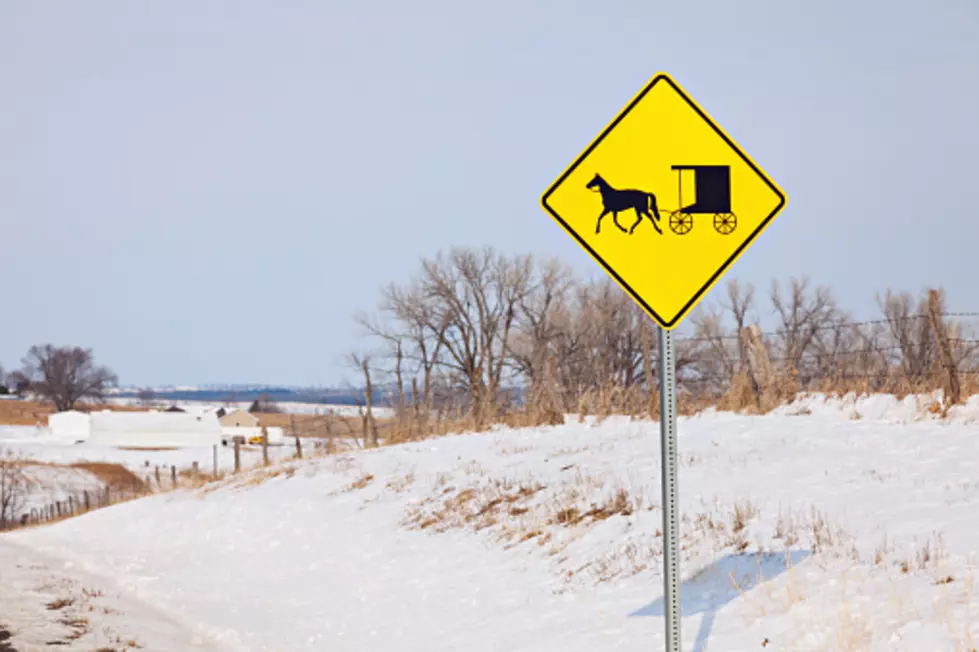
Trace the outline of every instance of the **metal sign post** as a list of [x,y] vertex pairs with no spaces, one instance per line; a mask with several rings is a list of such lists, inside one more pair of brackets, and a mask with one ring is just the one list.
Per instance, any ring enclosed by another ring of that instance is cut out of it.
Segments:
[[662,489],[664,572],[664,600],[666,652],[680,652],[681,631],[679,589],[679,580],[677,480],[678,461],[677,457],[675,347],[673,332],[659,328],[659,356]]
[[[616,281],[659,326],[664,577],[667,652],[680,652],[680,631],[675,346],[672,332],[786,205],[786,195],[667,73],[659,73],[636,95],[564,171],[541,197],[541,207]],[[683,175],[692,175],[694,203],[683,201]],[[602,229],[602,223],[610,214],[614,227]],[[619,216],[628,216],[629,224],[620,223]]]

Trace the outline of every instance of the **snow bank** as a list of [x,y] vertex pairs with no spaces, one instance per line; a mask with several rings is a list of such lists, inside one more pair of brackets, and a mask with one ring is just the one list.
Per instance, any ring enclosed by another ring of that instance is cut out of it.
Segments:
[[979,395],[969,397],[963,404],[950,407],[945,418],[941,417],[943,394],[940,390],[929,394],[909,395],[901,399],[889,394],[856,395],[853,391],[843,396],[830,396],[821,393],[801,394],[793,402],[777,407],[771,414],[781,416],[815,415],[825,417],[839,417],[903,424],[922,421],[940,421],[946,423],[968,424],[979,422]]

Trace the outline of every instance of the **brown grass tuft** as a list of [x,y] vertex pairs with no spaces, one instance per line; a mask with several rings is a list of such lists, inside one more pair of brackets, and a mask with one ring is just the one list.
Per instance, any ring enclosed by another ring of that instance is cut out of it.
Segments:
[[144,481],[124,466],[118,464],[99,462],[82,462],[72,464],[71,467],[87,471],[96,477],[102,482],[114,490],[146,492],[148,488]]
[[364,474],[349,486],[348,490],[355,490],[362,489],[366,487],[374,480],[374,476],[371,474]]

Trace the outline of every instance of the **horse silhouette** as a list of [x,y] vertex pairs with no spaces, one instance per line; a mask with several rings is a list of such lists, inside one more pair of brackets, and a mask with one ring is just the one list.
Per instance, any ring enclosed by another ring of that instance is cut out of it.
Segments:
[[[597,190],[602,195],[603,210],[597,219],[596,234],[600,233],[601,221],[607,214],[611,213],[615,224],[620,230],[631,235],[644,216],[649,220],[657,232],[662,235],[662,231],[657,223],[660,219],[655,195],[644,191],[629,189],[620,190],[614,188],[598,174],[585,186],[591,190]],[[628,231],[618,223],[618,213],[634,209],[636,213],[636,221]]]

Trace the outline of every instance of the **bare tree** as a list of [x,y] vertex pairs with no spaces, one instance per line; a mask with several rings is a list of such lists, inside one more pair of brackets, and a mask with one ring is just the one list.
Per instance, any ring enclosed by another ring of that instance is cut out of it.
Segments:
[[585,354],[592,364],[591,383],[593,387],[631,387],[643,381],[642,360],[641,325],[647,317],[639,306],[615,284],[606,278],[599,282],[582,287],[578,295],[578,318],[584,320],[587,325],[587,334]]
[[[440,314],[437,300],[424,295],[420,281],[416,280],[405,285],[391,284],[383,290],[378,316],[358,315],[357,320],[368,334],[380,340],[384,346],[380,356],[392,361],[395,378],[400,375],[403,383],[409,376],[413,387],[412,396],[416,414],[421,414],[423,405],[427,411],[432,407],[435,376],[443,352],[444,336],[448,327],[449,314]],[[417,375],[421,375],[421,387],[418,388]]]
[[[542,396],[566,410],[588,405],[596,397],[606,405],[621,396],[634,405],[636,390],[654,384],[657,351],[648,332],[644,333],[645,313],[614,283],[606,278],[583,282],[557,260],[538,261],[528,256],[509,256],[487,249],[455,249],[423,261],[416,276],[385,287],[376,316],[358,318],[376,345],[371,354],[371,382],[397,388],[389,398],[403,415],[410,413],[405,388],[410,387],[411,413],[441,418],[450,410],[469,411],[478,424],[488,423],[504,412],[512,390],[531,397]],[[888,325],[854,324],[850,315],[838,309],[828,288],[815,286],[805,276],[781,286],[773,281],[768,297],[778,327],[760,343],[794,387],[812,387],[816,381],[867,378],[871,386],[882,387],[894,380],[891,371],[898,367],[909,378],[923,378],[935,370],[935,347],[920,299],[889,293],[881,303]],[[749,365],[740,333],[757,322],[760,306],[754,285],[731,279],[719,299],[692,312],[693,338],[677,337],[677,380],[688,392],[718,395],[727,392]],[[959,334],[958,326],[949,324],[949,343],[955,364],[979,369],[979,346]]]
[[441,340],[444,357],[437,362],[450,374],[450,379],[467,390],[477,423],[488,417],[487,411],[495,406],[509,352],[511,334],[517,315],[518,304],[527,294],[533,261],[527,256],[508,258],[489,248],[480,250],[454,249],[445,257],[440,255],[434,260],[423,260],[422,294],[434,302],[435,314],[432,324],[445,325]]
[[552,343],[561,331],[560,316],[567,310],[570,290],[575,282],[570,269],[554,258],[538,268],[533,269],[533,275],[522,298],[518,302],[518,318],[509,349],[511,364],[515,372],[524,378],[532,388],[532,392],[539,392],[542,378],[547,375],[547,359],[553,359]]
[[[747,324],[748,315],[754,308],[754,299],[755,287],[750,283],[744,286],[736,279],[730,279],[727,285],[727,302],[724,307],[732,317],[735,335],[739,336]],[[744,370],[747,365],[747,353],[740,337],[736,338],[740,369]]]
[[156,394],[154,390],[148,387],[139,390],[136,395],[137,399],[142,406],[149,406],[153,405],[156,399]]
[[[363,439],[365,447],[378,447],[378,431],[373,411],[373,397],[374,391],[371,373],[371,361],[370,356],[353,353],[349,355],[349,363],[360,370],[364,375],[364,394],[365,398],[363,411],[361,412],[363,424]],[[358,398],[358,406],[361,404]]]
[[887,290],[883,298],[877,297],[878,304],[886,320],[892,345],[901,354],[898,362],[904,375],[914,381],[921,379],[931,371],[937,358],[937,351],[932,329],[928,319],[927,298],[922,297],[917,300],[908,292],[897,293]]
[[17,523],[22,509],[26,503],[28,484],[27,478],[23,470],[23,462],[15,457],[11,451],[7,450],[0,454],[0,531],[11,527]]
[[278,405],[267,393],[264,393],[253,401],[248,410],[251,413],[258,413],[273,414],[282,412]]
[[104,403],[106,390],[116,385],[118,377],[106,367],[96,365],[91,349],[76,347],[56,347],[50,344],[32,346],[23,360],[23,368],[15,374],[19,385],[26,385],[32,392],[53,403],[58,411],[71,410],[81,399]]
[[772,306],[780,321],[780,327],[774,342],[775,354],[781,361],[784,368],[788,370],[797,369],[805,383],[808,371],[803,364],[803,356],[810,348],[821,330],[831,325],[836,313],[836,306],[828,288],[824,287],[811,288],[807,276],[800,279],[792,278],[787,296],[783,294],[777,280],[773,281],[770,296]]
[[696,358],[697,366],[704,387],[719,391],[737,371],[739,360],[743,360],[743,350],[738,341],[738,331],[725,328],[723,305],[708,305],[691,315],[691,321],[694,326],[693,340],[698,347]]

